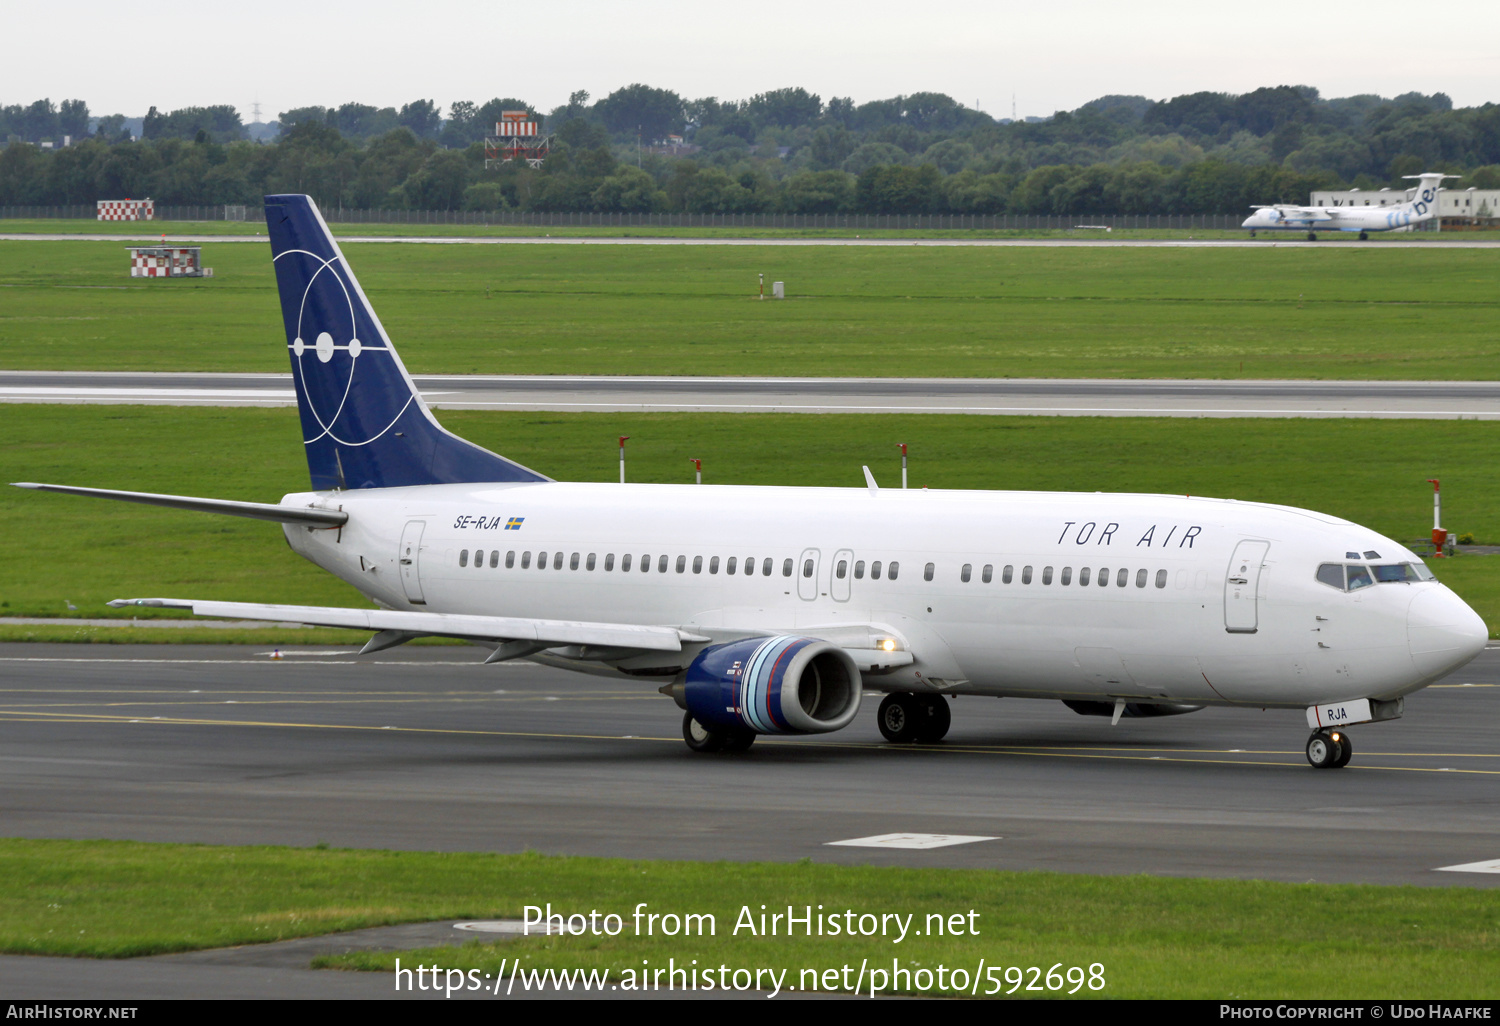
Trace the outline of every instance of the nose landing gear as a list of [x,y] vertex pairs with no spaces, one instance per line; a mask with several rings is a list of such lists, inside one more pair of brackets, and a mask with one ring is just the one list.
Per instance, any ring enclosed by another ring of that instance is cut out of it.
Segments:
[[1312,232],[1308,232],[1306,238],[1307,236],[1307,241],[1317,241],[1317,237],[1316,233]]
[[1306,746],[1306,756],[1312,768],[1342,768],[1348,764],[1352,756],[1352,746],[1347,735],[1341,731],[1327,731],[1319,730],[1311,735]]

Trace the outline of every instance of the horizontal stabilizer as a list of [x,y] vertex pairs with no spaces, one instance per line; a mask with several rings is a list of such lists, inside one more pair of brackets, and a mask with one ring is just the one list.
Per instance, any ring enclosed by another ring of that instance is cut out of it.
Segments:
[[652,651],[681,651],[683,641],[696,642],[710,639],[670,627],[372,609],[304,606],[163,598],[117,599],[108,604],[116,608],[135,606],[190,609],[196,615],[390,632],[399,632],[413,636],[437,636],[493,642],[521,641],[545,643],[544,647],[571,645],[608,647]]
[[300,507],[153,493],[147,493],[17,481],[13,486],[23,488],[68,494],[102,498],[181,509],[323,528],[339,527],[348,521],[348,514],[342,511],[311,507]]

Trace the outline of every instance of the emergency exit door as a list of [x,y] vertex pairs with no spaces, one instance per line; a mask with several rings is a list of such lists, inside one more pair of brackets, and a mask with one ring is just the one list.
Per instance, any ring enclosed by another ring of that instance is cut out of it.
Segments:
[[420,561],[421,541],[425,525],[425,521],[411,521],[404,528],[400,545],[398,565],[401,579],[407,599],[415,604],[426,604],[420,582]]

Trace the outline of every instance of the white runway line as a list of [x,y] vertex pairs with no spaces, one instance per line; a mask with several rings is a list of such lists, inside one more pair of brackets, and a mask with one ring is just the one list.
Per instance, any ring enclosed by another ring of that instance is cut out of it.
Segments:
[[1495,874],[1500,874],[1500,859],[1441,867],[1435,871]]
[[1002,839],[994,836],[934,834],[919,833],[891,833],[831,842],[825,842],[825,846],[841,846],[920,850]]

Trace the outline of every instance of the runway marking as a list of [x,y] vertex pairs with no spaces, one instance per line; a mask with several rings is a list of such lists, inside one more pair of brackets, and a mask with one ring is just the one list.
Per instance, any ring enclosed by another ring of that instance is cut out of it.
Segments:
[[1435,871],[1481,873],[1492,874],[1500,874],[1500,859],[1441,867],[1437,867]]
[[[1007,755],[1123,761],[1158,761],[1177,764],[1188,763],[1301,768],[1305,763],[1238,759],[1214,759],[1201,756],[1228,754],[1226,750],[1139,749],[1095,749],[1080,747],[1032,747],[1016,745],[977,746],[973,745],[893,745],[877,742],[790,741],[765,738],[765,745],[847,749],[868,752],[915,752],[944,754]],[[376,731],[384,730],[418,734],[570,740],[632,740],[679,743],[680,737],[623,737],[619,735],[570,734],[554,732],[481,730],[471,729],[206,719],[179,717],[135,717],[98,714],[27,713],[0,709],[0,722],[56,723],[143,724],[171,726],[256,727],[290,729]],[[1357,765],[1350,768],[1368,771],[1414,772],[1443,772],[1500,776],[1500,770]],[[1490,756],[1413,754],[1407,757],[1473,758]],[[1285,756],[1302,753],[1269,751],[1246,753]],[[1179,751],[1199,756],[1195,758],[1170,757]],[[1145,754],[1153,751],[1170,753],[1167,757]]]
[[843,846],[923,850],[949,846],[1002,839],[994,836],[933,834],[925,833],[889,833],[825,843],[825,846]]

